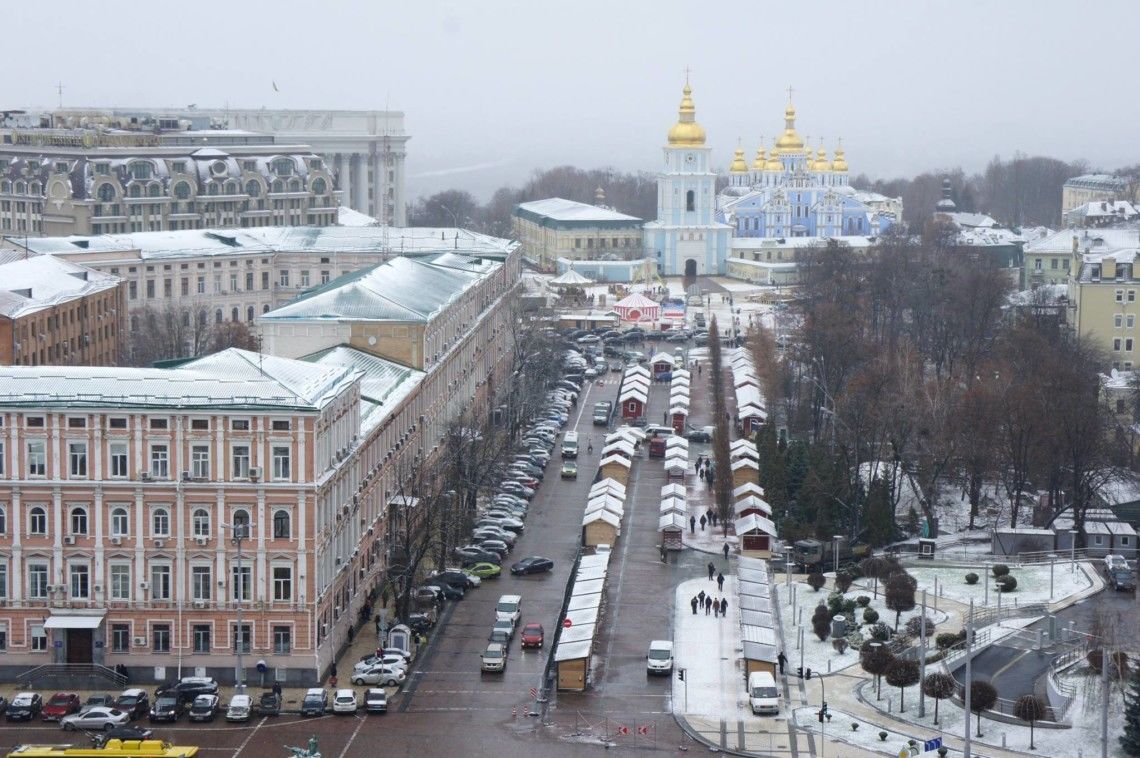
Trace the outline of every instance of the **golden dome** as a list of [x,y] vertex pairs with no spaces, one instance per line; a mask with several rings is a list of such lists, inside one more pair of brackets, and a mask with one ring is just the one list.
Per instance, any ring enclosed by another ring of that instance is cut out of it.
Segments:
[[836,172],[848,172],[848,166],[845,157],[845,153],[840,142],[840,144],[835,151],[835,157],[832,166],[832,170]]
[[748,171],[748,167],[745,157],[744,148],[738,147],[735,152],[733,161],[731,162],[730,169],[730,173],[745,173]]
[[766,161],[766,153],[765,148],[761,146],[758,150],[754,161],[752,165],[752,171],[761,171],[765,169]]
[[678,122],[668,131],[668,144],[672,146],[703,146],[705,142],[705,130],[695,120],[695,108],[691,96],[691,89],[687,82],[683,89],[683,97],[680,104]]
[[817,157],[813,167],[814,170],[818,172],[826,172],[832,170],[832,164],[827,159],[825,149],[821,146],[817,152]]
[[766,171],[775,171],[780,172],[784,170],[784,166],[778,157],[779,153],[776,147],[772,147],[774,148],[769,152],[765,168]]
[[790,102],[785,111],[785,129],[783,133],[776,141],[776,148],[781,153],[787,153],[802,152],[804,148],[804,141],[795,130],[795,122],[796,112],[794,107]]

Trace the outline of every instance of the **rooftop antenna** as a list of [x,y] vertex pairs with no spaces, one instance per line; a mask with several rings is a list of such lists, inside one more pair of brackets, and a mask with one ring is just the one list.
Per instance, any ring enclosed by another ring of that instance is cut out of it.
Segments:
[[63,107],[63,101],[62,96],[64,88],[62,81],[58,81],[56,87],[58,98],[59,108],[62,109]]

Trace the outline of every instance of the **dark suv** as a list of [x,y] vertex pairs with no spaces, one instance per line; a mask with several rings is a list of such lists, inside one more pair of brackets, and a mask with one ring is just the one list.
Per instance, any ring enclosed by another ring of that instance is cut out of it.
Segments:
[[176,694],[169,692],[162,692],[155,697],[154,703],[150,710],[148,718],[151,723],[160,722],[175,722],[179,720],[185,711],[186,705]]
[[218,683],[210,677],[183,677],[182,679],[160,687],[155,692],[155,697],[165,694],[173,694],[183,703],[192,703],[197,696],[203,694],[217,695],[219,688]]
[[131,721],[146,715],[150,713],[150,697],[144,690],[137,688],[130,688],[122,692],[116,700],[114,707],[119,710],[128,714]]

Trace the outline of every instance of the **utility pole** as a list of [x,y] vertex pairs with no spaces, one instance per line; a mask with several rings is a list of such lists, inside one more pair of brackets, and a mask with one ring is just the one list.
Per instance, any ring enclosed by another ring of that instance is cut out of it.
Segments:
[[925,695],[921,686],[925,676],[926,640],[926,599],[927,591],[923,588],[922,595],[922,609],[920,627],[920,684],[919,689],[920,697],[919,718],[925,717]]
[[249,523],[234,523],[232,541],[237,547],[237,579],[235,586],[237,596],[236,601],[236,624],[237,628],[235,636],[236,654],[235,683],[235,692],[239,694],[245,692],[244,685],[243,653],[246,640],[242,623],[242,603],[245,598],[246,585],[244,580],[242,542],[249,537]]
[[1101,758],[1108,758],[1108,746],[1109,742],[1108,733],[1108,711],[1109,689],[1109,679],[1108,675],[1109,665],[1112,659],[1107,648],[1102,645],[1101,681],[1102,693],[1101,724]]
[[965,627],[966,631],[966,669],[964,687],[964,743],[963,754],[964,758],[972,758],[971,745],[971,733],[969,716],[971,709],[971,693],[970,688],[972,673],[971,659],[972,635],[973,599],[971,599]]

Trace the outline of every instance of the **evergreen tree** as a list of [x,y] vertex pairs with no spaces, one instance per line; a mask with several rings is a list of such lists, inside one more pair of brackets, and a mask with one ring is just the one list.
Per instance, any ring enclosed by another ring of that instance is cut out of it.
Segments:
[[1120,743],[1126,755],[1135,756],[1140,756],[1140,670],[1136,670],[1131,678],[1129,689],[1125,694],[1125,724],[1123,733],[1119,738]]
[[805,445],[801,442],[797,441],[789,444],[785,455],[786,463],[786,469],[787,491],[789,500],[799,500],[799,491],[802,486],[808,470],[807,451]]
[[787,489],[787,480],[784,453],[779,446],[774,423],[768,423],[763,426],[760,433],[759,446],[760,483],[765,492],[765,498],[772,507],[778,523],[783,516],[788,502]]
[[892,539],[895,531],[894,515],[892,511],[889,487],[882,479],[876,477],[871,483],[866,500],[866,508],[864,520],[868,542],[875,548],[889,543]]

